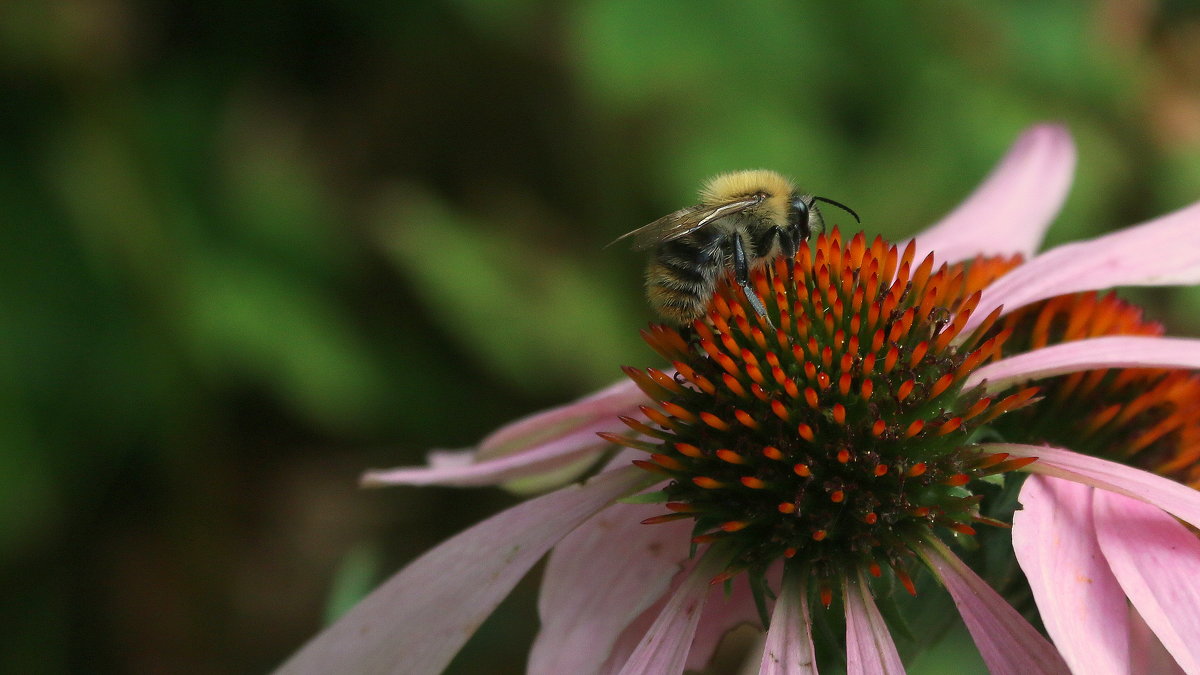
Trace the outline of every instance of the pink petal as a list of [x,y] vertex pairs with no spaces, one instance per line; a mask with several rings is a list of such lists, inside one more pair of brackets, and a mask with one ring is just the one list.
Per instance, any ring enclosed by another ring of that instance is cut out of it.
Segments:
[[433,451],[429,457],[430,466],[368,471],[362,479],[362,485],[372,487],[391,485],[424,485],[435,484],[459,486],[490,485],[554,470],[612,447],[595,436],[598,431],[620,431],[625,428],[617,419],[618,415],[643,418],[637,407],[649,400],[630,380],[623,380],[601,391],[570,404],[539,413],[502,427],[482,441],[477,451]]
[[[732,593],[727,595],[723,583],[711,587],[687,657],[685,668],[689,670],[703,670],[708,664],[723,637],[731,630],[740,625],[758,623],[758,614],[746,577],[743,575],[734,579]],[[607,661],[600,672],[604,675],[615,675],[630,657],[663,609],[667,598],[672,598],[691,573],[697,561],[690,560],[686,570],[677,575],[665,597],[632,622],[619,637]],[[776,575],[772,569],[767,576],[768,585]]]
[[508,424],[492,433],[480,443],[479,452],[481,458],[488,459],[522,452],[553,440],[577,434],[574,430],[600,422],[610,421],[620,414],[624,414],[649,400],[633,382],[627,378],[618,381],[604,389],[568,404],[534,414]]
[[519,454],[488,461],[475,463],[475,451],[432,451],[428,458],[431,465],[423,467],[402,467],[384,470],[372,470],[365,473],[360,482],[363,487],[380,487],[394,485],[444,485],[461,487],[492,485],[522,478],[556,469],[590,455],[596,455],[612,446],[594,436],[596,431],[612,431],[621,423],[615,421],[588,429],[591,438],[586,442],[578,437],[537,447]]
[[1080,454],[1059,448],[1018,444],[986,443],[979,446],[983,451],[1008,453],[1013,457],[1035,457],[1039,460],[1024,468],[1028,472],[1070,480],[1127,496],[1162,509],[1195,526],[1200,528],[1200,491],[1159,476],[1114,462]]
[[1143,224],[1093,239],[1059,246],[1040,255],[1003,276],[984,290],[976,310],[965,325],[961,335],[969,335],[991,311],[1002,304],[1006,313],[1036,301],[1063,294],[1128,286],[1154,286],[1200,283],[1200,202]]
[[1061,208],[1071,184],[1076,161],[1075,147],[1068,131],[1060,125],[1043,124],[1032,127],[1021,135],[1006,155],[974,193],[943,219],[916,237],[918,252],[915,260],[921,260],[929,251],[935,251],[938,262],[955,262],[983,254],[992,255],[1021,253],[1028,257],[1037,250],[1046,230]]
[[875,605],[872,594],[863,574],[859,572],[857,580],[846,579],[844,594],[846,618],[847,675],[870,674],[903,674],[905,670],[887,626]]
[[1130,639],[1131,654],[1130,667],[1130,673],[1153,673],[1157,675],[1184,675],[1184,671],[1175,661],[1134,607],[1129,607]]
[[631,622],[621,634],[614,645],[610,654],[600,671],[600,675],[617,675],[661,613],[668,600],[674,596],[695,567],[699,560],[693,559],[687,562],[684,570],[673,579],[670,589],[653,605]]
[[761,621],[747,577],[743,574],[732,580],[732,590],[727,593],[724,584],[714,585],[710,590],[710,594],[696,631],[685,666],[689,670],[704,670],[712,659],[722,640],[731,630],[743,625],[754,625],[761,628]]
[[533,674],[575,673],[580,675],[597,672],[612,651],[617,639],[629,624],[666,592],[689,553],[690,519],[655,525],[643,525],[640,520],[666,512],[660,504],[615,504],[590,519],[555,546],[546,568],[539,597],[539,614],[542,627],[532,649],[527,670]]
[[1023,509],[1014,513],[1012,534],[1014,551],[1031,587],[1039,612],[1047,631],[1074,673],[1129,673],[1129,624],[1125,594],[1110,571],[1096,539],[1092,514],[1092,488],[1071,482],[1031,475],[1022,487],[1020,497]]
[[1115,368],[1165,368],[1200,369],[1200,340],[1179,338],[1132,336],[1112,336],[1087,339],[1058,344],[1015,355],[984,366],[973,372],[963,386],[969,389],[987,379],[989,392],[1000,391],[1023,381],[1048,377],[1084,370]]
[[667,602],[662,611],[620,671],[620,675],[670,675],[683,672],[698,623],[711,587],[711,581],[723,568],[727,560],[710,549],[704,556],[682,585]]
[[646,484],[645,472],[633,467],[601,474],[582,486],[571,486],[511,508],[471,528],[431,550],[379,587],[339,620],[321,632],[280,668],[280,673],[375,673],[396,672],[433,673],[442,671],[461,647],[533,564],[575,527],[614,501]]
[[1200,540],[1176,520],[1159,509],[1123,496],[1099,492],[1094,497],[1096,531],[1100,546],[1114,574],[1132,603],[1165,647],[1186,672],[1200,672],[1200,581],[1195,574],[1200,567]]
[[776,601],[765,643],[759,671],[760,675],[816,675],[817,669],[811,631],[811,621],[808,608],[806,584],[800,575],[787,574],[781,592]]
[[940,540],[931,537],[914,549],[931,569],[950,593],[988,668],[992,675],[1032,675],[1036,674],[1057,675],[1069,671],[1054,647],[999,595],[958,558]]

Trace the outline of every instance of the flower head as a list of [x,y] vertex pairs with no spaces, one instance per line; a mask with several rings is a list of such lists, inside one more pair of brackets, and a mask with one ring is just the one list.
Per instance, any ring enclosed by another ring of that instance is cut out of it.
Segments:
[[758,318],[729,284],[715,298],[710,316],[681,333],[658,325],[644,337],[677,370],[675,378],[658,369],[625,371],[656,406],[640,408],[645,419],[621,417],[637,438],[601,433],[606,440],[650,453],[634,464],[671,480],[662,491],[667,513],[643,521],[656,524],[685,518],[695,520],[694,544],[720,543],[730,558],[720,579],[745,570],[760,576],[774,563],[784,560],[818,590],[825,607],[846,581],[864,571],[876,577],[889,567],[911,591],[908,569],[915,547],[940,528],[970,536],[981,517],[972,481],[1021,467],[1033,460],[982,451],[968,441],[975,430],[1031,400],[1038,388],[1028,386],[1006,396],[988,397],[980,385],[964,392],[963,384],[974,369],[998,355],[1011,330],[990,331],[999,311],[968,336],[961,333],[985,285],[1007,267],[1001,260],[981,260],[977,264],[933,267],[933,253],[915,264],[912,242],[901,252],[878,237],[869,246],[861,232],[845,243],[837,229],[816,239],[812,252],[805,243],[794,261],[778,260],[754,278],[777,328]]
[[[1200,586],[1188,573],[1200,559],[1196,537],[1173,518],[1200,526],[1200,494],[1176,480],[1194,483],[1200,411],[1200,341],[1165,338],[1130,305],[1088,292],[1118,286],[1200,282],[1200,205],[1122,232],[1032,255],[1066,191],[1075,160],[1070,138],[1056,126],[1028,131],[984,185],[948,218],[902,247],[833,230],[759,271],[752,282],[773,321],[761,321],[737,286],[725,284],[713,299],[708,316],[680,330],[656,325],[643,335],[671,368],[625,369],[630,380],[576,403],[520,421],[483,442],[486,453],[439,454],[432,466],[369,473],[368,484],[483,484],[564,472],[619,446],[627,448],[588,481],[532,499],[457,536],[404,569],[285,664],[284,671],[438,672],[524,572],[550,550],[539,608],[543,625],[528,667],[535,673],[670,673],[704,665],[722,634],[741,622],[769,624],[760,673],[816,673],[813,622],[836,610],[845,629],[844,659],[849,672],[903,672],[900,655],[875,601],[889,576],[913,594],[913,576],[925,569],[949,592],[990,669],[996,673],[1116,672],[1147,662],[1156,648],[1185,669],[1197,668],[1200,621],[1190,614]],[[987,514],[985,501],[1014,471],[1039,474],[1025,482],[1012,539],[1053,646],[954,551],[980,529],[1006,525]],[[1152,578],[1138,565],[1145,554],[1163,573]],[[1139,538],[1121,534],[1130,518],[1145,528]]]

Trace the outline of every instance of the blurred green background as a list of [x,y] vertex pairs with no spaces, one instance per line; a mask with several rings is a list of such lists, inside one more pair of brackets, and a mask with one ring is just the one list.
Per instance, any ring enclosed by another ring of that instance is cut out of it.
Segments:
[[[602,248],[616,236],[692,201],[699,181],[719,171],[771,167],[859,211],[869,232],[902,237],[937,219],[968,193],[1023,128],[1042,119],[1067,122],[1080,146],[1080,174],[1052,243],[1135,222],[1200,198],[1200,12],[1195,2],[804,2],[443,0],[434,2],[27,0],[0,4],[0,553],[4,579],[0,672],[254,673],[270,669],[373,583],[444,538],[514,501],[497,490],[401,489],[363,492],[355,484],[362,469],[419,463],[428,447],[465,447],[505,421],[615,381],[619,365],[655,362],[636,334],[651,317],[641,298],[641,258],[622,247]],[[519,673],[535,626],[536,574],[521,586],[453,665],[453,672]],[[1177,332],[1200,329],[1200,299],[1186,293],[1146,296]]]

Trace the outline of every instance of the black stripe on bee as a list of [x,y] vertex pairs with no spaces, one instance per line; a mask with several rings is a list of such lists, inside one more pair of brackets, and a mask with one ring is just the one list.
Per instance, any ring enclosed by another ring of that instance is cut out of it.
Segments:
[[681,287],[693,287],[705,285],[709,278],[700,269],[677,258],[664,256],[658,261],[664,272],[678,282]]
[[701,231],[664,243],[658,251],[661,256],[675,257],[697,266],[702,266],[716,262],[720,254],[720,246],[724,238],[719,232]]
[[701,285],[709,283],[714,275],[714,268],[718,267],[723,253],[720,248],[718,240],[707,237],[701,238],[685,237],[663,245],[656,256],[658,264],[667,272],[682,283]]

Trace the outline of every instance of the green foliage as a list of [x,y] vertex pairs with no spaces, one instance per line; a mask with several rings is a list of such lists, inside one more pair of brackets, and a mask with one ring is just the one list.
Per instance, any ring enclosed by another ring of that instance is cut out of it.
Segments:
[[324,624],[331,624],[348,611],[368,594],[380,582],[381,568],[378,552],[368,545],[359,545],[348,551],[335,571],[324,618]]

